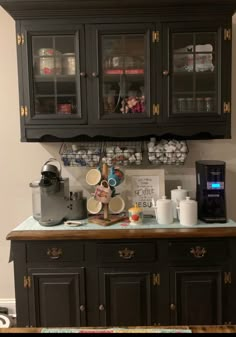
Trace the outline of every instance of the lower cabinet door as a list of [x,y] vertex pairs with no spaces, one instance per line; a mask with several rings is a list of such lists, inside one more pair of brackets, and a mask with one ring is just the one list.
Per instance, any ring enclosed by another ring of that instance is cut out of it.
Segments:
[[171,324],[176,325],[212,325],[223,324],[223,313],[224,307],[227,302],[227,285],[225,285],[223,277],[224,273],[222,267],[188,268],[171,268],[170,277],[170,312]]
[[152,325],[151,314],[152,301],[155,301],[156,295],[155,293],[157,288],[152,286],[153,273],[146,271],[138,271],[114,268],[112,269],[106,268],[104,269],[100,269],[99,276],[100,300],[99,308],[101,325],[106,326],[139,326]]
[[62,268],[54,268],[28,268],[28,275],[31,281],[29,288],[29,305],[30,325],[38,327],[71,327],[86,326],[86,321],[85,289],[84,276],[84,268],[72,268],[66,267]]

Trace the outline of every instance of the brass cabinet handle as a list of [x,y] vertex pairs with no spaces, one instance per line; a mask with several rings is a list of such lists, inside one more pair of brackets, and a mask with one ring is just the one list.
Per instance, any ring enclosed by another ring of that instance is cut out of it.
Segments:
[[163,73],[164,76],[168,76],[169,75],[169,71],[168,70],[164,70]]
[[48,256],[52,259],[59,259],[63,254],[62,250],[63,249],[54,247],[52,248],[48,248],[47,253]]
[[197,258],[203,258],[207,252],[207,251],[204,247],[196,246],[195,248],[191,248],[190,253],[193,254],[194,257]]
[[80,76],[82,77],[86,77],[86,73],[84,72],[80,72]]
[[95,77],[93,78],[98,77],[98,73],[94,72],[92,72],[92,77]]
[[131,250],[127,248],[124,249],[119,251],[118,252],[119,256],[124,259],[130,259],[134,257],[135,253],[135,251],[133,250]]
[[175,304],[172,303],[170,306],[170,309],[173,311],[175,311],[176,307]]
[[99,305],[99,309],[100,311],[104,311],[105,307],[104,309],[104,305],[100,304],[102,305]]
[[83,305],[80,306],[80,310],[81,312],[85,311],[85,306]]

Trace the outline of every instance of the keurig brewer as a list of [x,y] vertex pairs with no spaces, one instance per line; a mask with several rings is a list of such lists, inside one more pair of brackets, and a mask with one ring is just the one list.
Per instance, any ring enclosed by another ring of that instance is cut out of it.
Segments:
[[60,166],[60,163],[55,159],[51,157],[43,166],[41,170],[41,180],[30,183],[30,186],[34,189],[32,190],[33,204],[33,216],[41,225],[48,226],[59,224],[64,220],[78,220],[87,218],[86,198],[83,198],[82,191],[74,192],[69,192],[69,178],[61,178],[61,165],[60,170],[51,162],[56,161]]
[[198,218],[203,221],[207,223],[223,223],[227,222],[226,211],[225,179],[225,161],[209,160],[200,160],[196,162],[196,199],[198,203]]

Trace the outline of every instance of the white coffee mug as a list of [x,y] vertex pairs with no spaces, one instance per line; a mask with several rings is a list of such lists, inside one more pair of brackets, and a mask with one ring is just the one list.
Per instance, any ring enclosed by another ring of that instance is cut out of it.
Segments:
[[118,195],[117,195],[113,197],[112,197],[109,202],[109,206],[108,206],[111,213],[116,214],[118,214],[124,211],[125,205],[125,203],[122,197]]
[[92,214],[96,214],[100,212],[101,211],[103,206],[101,202],[97,200],[93,197],[92,197],[88,199],[87,200],[87,211]]

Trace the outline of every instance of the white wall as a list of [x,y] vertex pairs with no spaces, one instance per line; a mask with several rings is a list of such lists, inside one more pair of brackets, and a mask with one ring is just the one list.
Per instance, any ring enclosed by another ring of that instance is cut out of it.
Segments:
[[[14,290],[13,263],[8,263],[10,248],[10,243],[5,239],[8,233],[32,213],[31,200],[31,190],[29,186],[29,182],[40,177],[40,170],[43,163],[49,158],[53,156],[59,158],[58,152],[61,144],[20,143],[19,104],[16,56],[16,43],[15,24],[13,19],[0,7],[0,41],[1,45],[0,60],[0,133],[1,152],[0,161],[1,185],[0,212],[1,216],[0,247],[0,304],[5,299],[10,299],[14,298]],[[236,110],[236,96],[234,92],[236,87],[236,49],[236,38],[233,40],[233,64],[232,89],[232,140],[194,141],[188,142],[190,152],[186,164],[182,167],[168,167],[165,172],[167,180],[166,185],[167,191],[171,188],[176,186],[177,181],[182,183],[183,187],[191,190],[192,195],[194,195],[195,183],[195,172],[194,165],[196,159],[214,159],[225,160],[227,163],[227,186],[228,216],[236,221],[236,208],[234,204],[236,181],[236,131],[235,133],[236,120],[235,116]],[[84,188],[87,189],[84,179],[85,170],[77,168],[63,168],[62,175],[70,178],[71,189],[80,185]],[[236,37],[236,18],[232,34]]]

